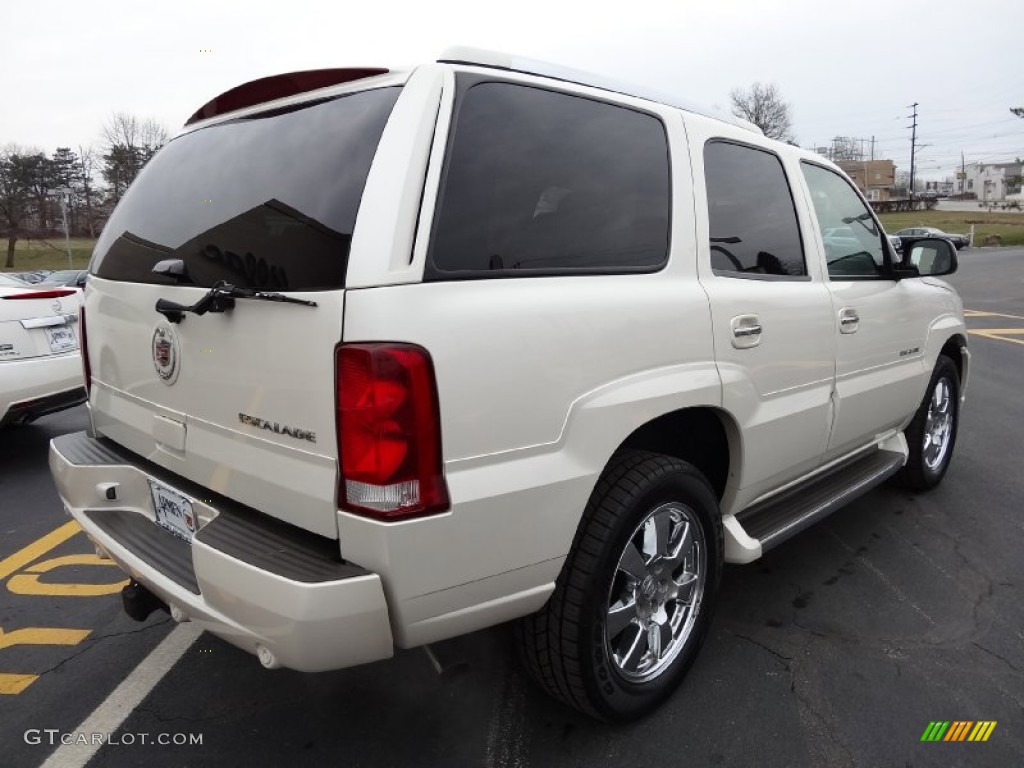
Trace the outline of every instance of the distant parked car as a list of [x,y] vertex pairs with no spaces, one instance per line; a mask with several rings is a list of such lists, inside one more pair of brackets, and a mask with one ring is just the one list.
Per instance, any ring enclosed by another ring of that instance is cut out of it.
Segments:
[[77,405],[85,401],[86,397],[76,326],[83,293],[75,288],[45,284],[32,284],[0,273],[0,427],[31,421],[40,416]]
[[83,288],[88,274],[88,270],[62,270],[53,272],[46,277],[46,282],[64,286]]
[[[863,245],[853,229],[847,226],[825,228],[823,232],[823,239],[826,250],[827,257],[834,258],[848,253],[850,249],[861,250]],[[894,235],[886,235],[893,248],[897,253],[901,253],[901,239]]]
[[849,226],[827,227],[823,232],[823,239],[827,249],[830,247],[860,247],[861,244],[854,231]]
[[962,234],[957,234],[947,233],[939,229],[932,227],[906,228],[893,233],[902,238],[942,237],[952,242],[957,249],[961,249],[969,244],[969,236]]
[[33,272],[17,272],[3,273],[4,275],[29,284],[36,284],[42,282],[48,278],[48,271],[35,271]]

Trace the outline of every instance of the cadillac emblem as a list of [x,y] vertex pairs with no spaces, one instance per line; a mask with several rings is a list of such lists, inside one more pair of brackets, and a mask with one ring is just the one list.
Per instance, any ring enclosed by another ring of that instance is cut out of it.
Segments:
[[174,384],[177,378],[179,370],[179,345],[177,337],[173,329],[168,324],[162,324],[155,329],[152,339],[152,351],[154,366],[159,377],[165,384],[170,385]]

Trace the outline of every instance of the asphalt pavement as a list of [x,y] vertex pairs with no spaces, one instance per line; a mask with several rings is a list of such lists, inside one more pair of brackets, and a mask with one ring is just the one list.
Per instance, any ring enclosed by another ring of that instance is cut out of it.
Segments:
[[[128,701],[139,684],[141,700],[91,758],[90,766],[277,765],[538,767],[543,766],[1024,766],[1024,474],[1021,470],[1024,378],[1024,249],[970,249],[960,253],[961,269],[952,279],[970,312],[972,371],[954,462],[942,486],[921,496],[891,486],[876,490],[750,565],[726,568],[719,608],[706,645],[682,688],[660,711],[625,728],[597,724],[546,698],[529,684],[511,651],[503,627],[475,634],[445,651],[457,664],[440,675],[423,650],[401,652],[394,660],[323,675],[263,670],[254,658],[208,635],[200,636],[152,689],[145,684],[146,658],[176,629],[162,613],[139,625],[120,613],[118,570],[95,559],[84,536],[68,527],[47,470],[46,449],[51,436],[84,428],[84,409],[57,414],[0,436],[0,765],[36,766],[55,753],[68,765],[83,764],[57,746],[83,737],[82,725],[115,689]],[[932,721],[996,721],[987,742],[921,742]],[[158,736],[201,740],[201,744],[152,744]]]

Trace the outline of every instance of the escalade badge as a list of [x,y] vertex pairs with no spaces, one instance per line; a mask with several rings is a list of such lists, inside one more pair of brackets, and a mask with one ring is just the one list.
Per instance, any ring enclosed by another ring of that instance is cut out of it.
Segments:
[[177,378],[179,370],[179,345],[177,337],[173,329],[168,324],[162,324],[155,329],[152,339],[152,351],[154,366],[159,377],[165,384],[170,385],[174,384]]
[[283,434],[294,438],[316,443],[316,434],[312,431],[284,425],[240,412],[238,415],[239,421],[243,424],[274,432],[276,434]]

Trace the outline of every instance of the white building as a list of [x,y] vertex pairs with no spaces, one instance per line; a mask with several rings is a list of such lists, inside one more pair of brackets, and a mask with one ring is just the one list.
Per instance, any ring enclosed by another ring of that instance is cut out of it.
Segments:
[[964,192],[974,194],[977,200],[985,202],[993,202],[1004,201],[1007,195],[1020,192],[1022,169],[1022,163],[1009,163],[987,164],[978,162],[970,164],[965,167],[966,178],[964,182]]

